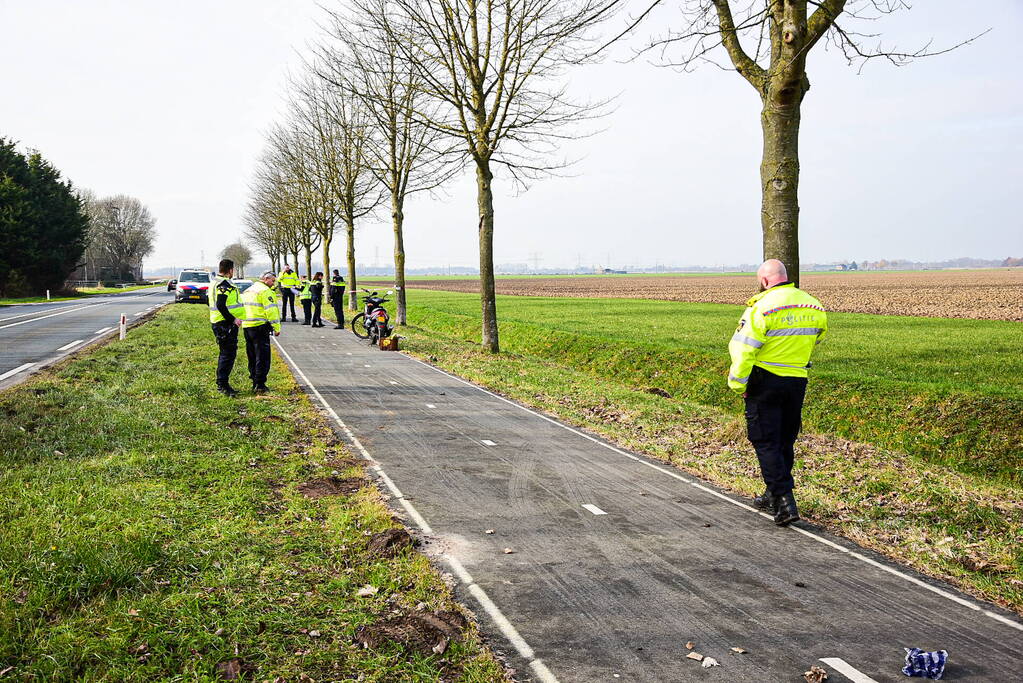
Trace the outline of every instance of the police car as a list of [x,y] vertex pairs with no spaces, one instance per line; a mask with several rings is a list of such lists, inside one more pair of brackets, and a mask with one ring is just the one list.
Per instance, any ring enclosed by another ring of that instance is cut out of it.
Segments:
[[208,304],[208,293],[213,281],[212,275],[209,271],[198,269],[182,270],[178,278],[175,293],[175,303],[191,302]]

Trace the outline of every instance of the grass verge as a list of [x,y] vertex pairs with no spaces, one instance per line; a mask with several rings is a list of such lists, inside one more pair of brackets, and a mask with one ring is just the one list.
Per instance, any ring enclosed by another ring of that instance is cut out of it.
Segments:
[[[0,673],[19,679],[74,680],[216,680],[251,677],[260,680],[503,681],[503,670],[483,647],[471,623],[438,655],[416,636],[417,616],[458,613],[448,587],[423,556],[400,544],[380,548],[380,539],[401,538],[397,524],[358,463],[343,448],[278,358],[273,361],[270,396],[229,400],[212,391],[215,349],[203,309],[170,306],[121,342],[113,342],[0,395],[0,580]],[[360,647],[356,638],[373,641],[373,648]]]
[[[416,291],[412,294],[406,348],[412,353],[482,385],[602,435],[630,449],[652,455],[735,492],[750,496],[762,490],[754,455],[746,441],[738,400],[720,391],[724,367],[720,358],[711,361],[696,346],[698,339],[677,349],[630,339],[621,321],[645,320],[643,305],[662,302],[624,302],[635,317],[618,318],[614,300],[597,302],[605,311],[560,307],[557,301],[501,300],[503,349],[499,356],[482,353],[477,345],[478,317],[449,310],[463,295]],[[812,379],[808,408],[814,428],[800,440],[796,479],[804,516],[881,553],[954,584],[975,595],[1023,614],[1023,488],[1002,470],[984,474],[984,468],[950,467],[931,454],[911,453],[846,438],[825,426],[842,422],[820,420],[821,409],[862,421],[854,424],[881,423],[865,433],[884,434],[905,428],[906,412],[896,387],[887,387],[876,397],[881,406],[867,406],[869,393],[821,408],[820,403],[839,400],[821,389],[827,381],[822,371]],[[680,314],[663,322],[663,331],[673,324],[678,334],[715,334],[715,307],[671,303]],[[536,308],[530,323],[516,306],[520,301]],[[879,330],[874,351],[885,353],[884,336]],[[729,308],[731,326],[721,331],[725,340],[734,327],[734,306]],[[916,389],[919,402],[931,400],[924,385]],[[861,390],[876,391],[862,379]],[[598,330],[587,336],[580,328]],[[988,398],[997,406],[998,393]],[[717,337],[719,355],[724,343]]]
[[110,294],[134,291],[142,289],[148,289],[157,285],[147,284],[120,288],[112,287],[79,288],[72,293],[62,292],[57,296],[48,299],[44,296],[13,298],[0,298],[0,306],[14,305],[28,303],[58,302],[78,299],[101,294]]

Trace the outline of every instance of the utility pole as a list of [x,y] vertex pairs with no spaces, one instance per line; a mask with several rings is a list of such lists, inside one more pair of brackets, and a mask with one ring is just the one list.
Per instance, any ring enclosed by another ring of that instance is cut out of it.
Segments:
[[539,263],[541,259],[541,256],[539,252],[530,252],[529,260],[533,262],[533,269],[534,273],[539,273]]

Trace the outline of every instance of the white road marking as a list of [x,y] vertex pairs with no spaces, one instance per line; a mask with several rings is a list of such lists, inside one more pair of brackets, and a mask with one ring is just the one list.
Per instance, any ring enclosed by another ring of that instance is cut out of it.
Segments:
[[821,658],[820,661],[840,673],[854,683],[877,683],[876,680],[860,672],[856,669],[840,658]]
[[399,383],[393,380],[388,382],[392,385],[396,385]]
[[77,345],[82,343],[84,340],[80,339],[67,344],[57,349],[59,351],[64,351],[68,350]]
[[36,364],[34,363],[27,363],[1,374],[0,375],[0,381],[4,380],[32,367]]
[[582,507],[590,512],[595,515],[605,515],[609,513],[607,513],[595,505],[591,504],[582,504]]
[[112,327],[106,327],[99,330],[98,330],[93,334],[97,335],[102,334],[113,329]]
[[434,409],[437,407],[433,404],[428,403],[426,404],[425,404],[427,408]]
[[18,322],[5,325],[0,325],[0,329],[4,329],[29,323],[61,315],[86,308],[96,306],[103,305],[105,304],[85,304],[87,305],[78,306],[67,309],[62,309],[61,311]]
[[480,442],[484,445],[489,446],[493,446],[497,445],[494,441],[486,439],[484,439]]
[[[622,450],[509,399],[481,387],[412,356],[405,355],[410,359],[435,371],[527,412],[612,451],[685,483],[729,503],[768,519],[773,519],[770,515],[760,512],[751,506],[689,479],[677,473]],[[788,528],[805,536],[906,581],[960,605],[980,613],[1002,624],[1023,632],[1023,623],[1011,619],[923,581],[896,569],[885,565],[857,552],[853,551],[810,531],[794,526]]]
[[[447,553],[444,558],[468,589],[523,658],[527,659],[537,679],[545,683],[558,683],[558,680],[531,648],[483,589],[479,587],[458,560]],[[377,473],[386,486],[425,534],[433,534],[432,528],[416,509],[404,496],[379,464],[376,464],[373,458],[358,439],[341,419],[306,375],[285,350],[277,338],[272,338],[281,354],[340,427],[365,460],[373,464],[370,469]]]

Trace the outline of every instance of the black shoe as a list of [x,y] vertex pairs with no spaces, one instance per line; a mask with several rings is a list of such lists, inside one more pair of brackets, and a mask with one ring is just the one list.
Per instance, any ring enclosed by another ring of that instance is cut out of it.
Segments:
[[296,317],[292,317],[291,320],[291,322],[298,322],[298,319]]
[[309,326],[310,324],[311,323],[307,321],[300,323],[304,326]]
[[265,384],[254,384],[252,390],[255,395],[264,395],[270,392],[268,388]]
[[766,511],[773,511],[773,505],[772,496],[769,490],[765,489],[763,493],[753,499],[753,506],[759,510]]
[[795,499],[791,492],[782,496],[774,497],[776,508],[774,519],[775,524],[779,526],[785,526],[800,519]]
[[219,386],[216,388],[219,392],[230,398],[234,398],[238,396],[238,391],[229,385]]
[[335,325],[333,329],[344,329],[344,326],[342,325]]

